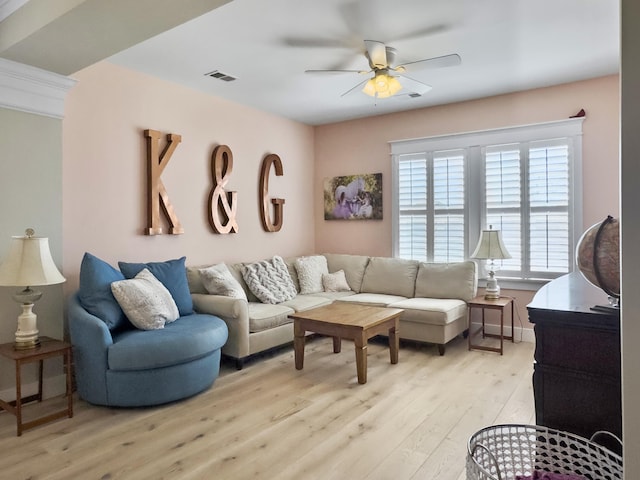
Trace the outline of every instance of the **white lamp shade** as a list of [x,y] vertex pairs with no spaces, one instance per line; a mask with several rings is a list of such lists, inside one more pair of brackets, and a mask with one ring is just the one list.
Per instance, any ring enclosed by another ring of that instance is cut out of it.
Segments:
[[399,92],[403,87],[402,86],[400,82],[396,77],[390,76],[389,77],[389,92],[392,96]]
[[373,78],[370,78],[366,83],[362,91],[366,94],[370,96],[375,97],[376,93],[375,82]]
[[49,247],[48,238],[42,237],[19,236],[12,239],[8,255],[0,266],[0,286],[16,286],[21,287],[49,285],[62,283],[66,280],[58,270],[52,258]]
[[388,75],[382,71],[377,73],[374,77],[368,80],[362,90],[365,94],[379,98],[387,98],[394,95],[402,89],[402,86],[399,80],[395,77]]
[[471,257],[477,259],[509,259],[511,257],[503,242],[501,234],[499,230],[494,230],[490,229],[488,230],[483,230],[477,246]]

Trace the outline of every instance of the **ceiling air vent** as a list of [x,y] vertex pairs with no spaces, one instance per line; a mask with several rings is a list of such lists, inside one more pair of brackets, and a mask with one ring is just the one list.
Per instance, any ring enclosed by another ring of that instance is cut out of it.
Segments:
[[228,82],[233,81],[235,81],[237,78],[217,70],[215,70],[205,74],[207,76],[218,79]]
[[417,98],[423,96],[419,93],[414,92],[407,95],[412,98]]

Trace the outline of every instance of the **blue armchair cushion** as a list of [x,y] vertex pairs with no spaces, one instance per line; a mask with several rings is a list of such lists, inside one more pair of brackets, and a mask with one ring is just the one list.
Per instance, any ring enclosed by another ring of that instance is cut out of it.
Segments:
[[180,316],[189,315],[193,313],[193,305],[187,279],[185,263],[186,257],[162,262],[136,263],[117,262],[122,273],[128,279],[132,279],[141,271],[146,268],[169,290],[179,310]]
[[114,335],[114,342],[108,351],[108,366],[109,370],[130,371],[154,369],[189,362],[205,356],[222,347],[225,343],[228,335],[226,325],[223,321],[214,316],[199,314],[193,314],[182,317],[171,323],[166,325],[164,329],[143,331],[139,330],[127,330]]
[[87,252],[83,257],[80,270],[78,298],[83,308],[93,315],[102,319],[111,331],[129,325],[128,320],[112,293],[110,286],[112,282],[125,279],[122,273],[104,261]]

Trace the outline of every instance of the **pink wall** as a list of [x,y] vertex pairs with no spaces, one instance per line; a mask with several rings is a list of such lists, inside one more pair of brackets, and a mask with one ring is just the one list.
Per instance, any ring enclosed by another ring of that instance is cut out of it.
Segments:
[[[383,221],[329,222],[323,220],[322,187],[324,178],[339,175],[383,172],[384,200],[391,198],[391,165],[388,141],[549,121],[565,118],[584,108],[587,113],[583,129],[584,227],[588,226],[611,214],[618,217],[618,75],[508,95],[316,127],[310,127],[102,62],[74,75],[79,82],[67,98],[63,128],[63,268],[68,279],[66,291],[75,290],[81,257],[86,250],[114,264],[118,261],[157,261],[187,255],[187,264],[246,261],[278,254],[285,256],[316,252],[336,252],[376,255],[391,255],[391,202],[385,200]],[[162,177],[173,205],[186,231],[183,235],[146,236],[141,233],[146,225],[146,145],[142,130],[153,129],[182,135],[182,140]],[[207,199],[211,188],[210,157],[215,145],[229,144],[234,156],[234,167],[227,188],[238,192],[239,233],[226,235],[213,234],[207,220]],[[260,222],[258,184],[260,163],[267,153],[277,153],[283,159],[284,177],[270,176],[270,195],[285,198],[284,228],[278,233],[264,233]],[[526,306],[534,293],[525,291],[504,291],[516,297],[520,318],[526,326]]]
[[[68,292],[76,288],[80,262],[84,252],[88,251],[115,265],[117,261],[159,261],[186,255],[188,264],[243,261],[265,258],[275,254],[285,256],[314,252],[313,199],[313,128],[166,82],[107,63],[102,62],[73,75],[79,82],[67,97],[63,127],[63,262]],[[143,135],[144,128],[182,135],[182,140],[161,178],[185,231],[182,235],[147,236],[142,234],[146,221],[146,141]],[[238,192],[238,233],[225,235],[213,233],[208,223],[207,202],[212,185],[210,169],[212,151],[217,144],[226,144],[232,149],[234,164],[226,189]],[[258,187],[261,162],[267,153],[277,153],[283,161],[284,176],[278,178],[272,171],[269,183],[269,196],[285,198],[283,229],[276,233],[266,233],[261,225],[258,195]]]
[[[316,128],[315,151],[315,211],[316,249],[321,252],[356,253],[385,256],[392,253],[391,210],[391,178],[390,141],[545,122],[566,118],[584,108],[587,114],[583,126],[583,229],[603,219],[609,214],[619,217],[619,205],[619,77],[615,75],[591,80],[471,101],[321,126]],[[382,221],[337,222],[324,220],[322,199],[323,181],[327,176],[383,172],[384,217]],[[532,296],[532,292],[504,291],[516,297],[521,317],[526,322],[526,305]]]

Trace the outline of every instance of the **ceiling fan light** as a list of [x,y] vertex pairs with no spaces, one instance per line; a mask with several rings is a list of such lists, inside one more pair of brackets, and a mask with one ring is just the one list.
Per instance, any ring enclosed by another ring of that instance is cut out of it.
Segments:
[[390,76],[389,77],[388,85],[388,90],[390,94],[390,95],[394,95],[400,91],[403,88],[400,82],[396,77]]
[[385,74],[377,74],[375,77],[375,89],[378,94],[382,92],[385,92],[389,90],[389,77]]
[[375,82],[373,78],[370,78],[366,83],[363,89],[362,88],[362,92],[370,96],[375,97],[376,95],[376,89]]
[[395,77],[388,74],[386,70],[376,72],[375,76],[367,81],[362,89],[363,93],[373,97],[382,98],[387,98],[394,95],[403,88],[399,80]]

